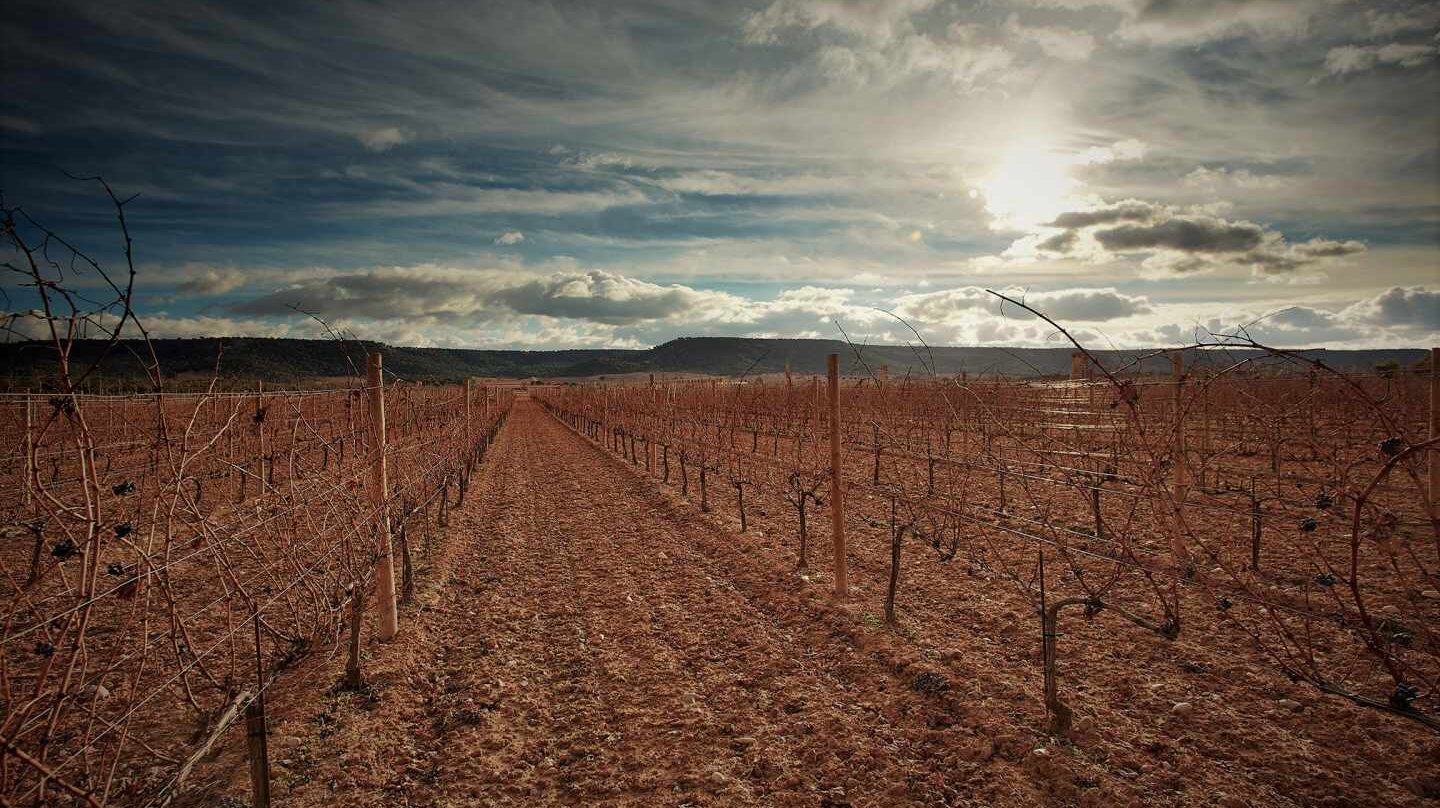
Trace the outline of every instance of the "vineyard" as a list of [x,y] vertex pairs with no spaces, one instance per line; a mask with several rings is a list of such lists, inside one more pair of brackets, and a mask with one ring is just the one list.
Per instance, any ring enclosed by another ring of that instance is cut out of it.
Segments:
[[[830,354],[827,378],[779,376],[558,384],[423,384],[388,373],[373,350],[357,367],[353,344],[317,317],[352,373],[281,390],[220,373],[173,384],[131,306],[134,277],[122,202],[111,193],[126,246],[127,275],[115,275],[17,210],[5,211],[4,232],[41,307],[22,316],[42,334],[18,347],[46,358],[40,392],[0,396],[4,612],[0,640],[0,805],[253,805],[654,804],[658,794],[685,805],[1099,805],[1394,804],[1440,796],[1440,637],[1440,350],[1423,365],[1343,373],[1306,354],[1266,348],[1237,335],[1169,352],[1170,374],[1154,372],[1165,351],[1111,367],[1077,343],[1069,380],[942,375],[920,347],[911,376]],[[120,352],[145,376],[106,396],[105,361]],[[68,287],[60,253],[114,296]]]
[[[253,804],[323,805],[566,803],[578,797],[634,805],[673,787],[700,804],[824,804],[957,804],[968,792],[1000,804],[1149,804],[1149,789],[1185,794],[1177,754],[1224,762],[1247,747],[1230,728],[1191,751],[1162,739],[1196,721],[1310,725],[1339,702],[1388,759],[1385,778],[1434,732],[1440,714],[1433,373],[1340,374],[1291,355],[1231,362],[1219,346],[1174,353],[1170,376],[1103,368],[1079,351],[1070,381],[900,377],[834,356],[831,376],[531,386],[423,385],[386,377],[378,358],[346,388],[112,396],[38,394],[4,399],[7,613],[2,637],[6,804],[186,805],[241,792]],[[1255,798],[1354,805],[1430,794],[1434,781],[1414,772],[1378,793],[1352,770],[1303,769],[1289,750],[1259,747],[1276,771],[1262,788],[1232,775],[1223,788]],[[1174,704],[1128,689],[1137,670],[1160,679],[1165,650],[1212,694]],[[1259,662],[1288,687],[1275,715],[1250,713],[1263,683],[1221,675]],[[283,687],[309,666],[328,690]],[[432,576],[444,594],[416,595]],[[714,526],[671,508],[667,495]],[[1140,755],[1115,740],[1134,732]],[[994,690],[1033,686],[997,702]]]
[[363,687],[358,632],[368,610],[376,610],[381,640],[396,633],[396,601],[407,602],[449,509],[464,500],[468,480],[509,413],[510,392],[478,385],[436,386],[384,382],[378,355],[373,355],[368,377],[345,389],[142,395],[138,396],[46,395],[9,396],[0,402],[0,441],[3,445],[5,608],[0,675],[5,751],[0,787],[4,804],[167,804],[181,791],[194,768],[242,715],[263,757],[265,694],[288,668],[349,638],[348,687]]
[[[1109,620],[1110,630],[1211,638],[1222,649],[1242,633],[1286,678],[1440,730],[1440,533],[1436,519],[1436,375],[1346,376],[1306,360],[1278,355],[1262,367],[1229,362],[1217,347],[1190,373],[1178,351],[1170,378],[1125,377],[1093,366],[1078,352],[1073,381],[1042,383],[949,379],[889,379],[882,368],[848,377],[781,379],[654,386],[575,386],[547,389],[541,399],[565,424],[711,509],[729,510],[745,532],[757,514],[784,516],[798,570],[811,568],[814,536],[830,540],[834,594],[847,597],[849,563],[884,567],[888,585],[876,605],[892,628],[903,628],[907,598],[964,598],[977,586],[1012,586],[1033,608],[1035,642],[1042,646],[1048,730],[1068,735],[1076,713],[1055,673],[1068,623]],[[939,564],[945,572],[921,577],[944,590],[918,593],[905,580],[918,566]]]

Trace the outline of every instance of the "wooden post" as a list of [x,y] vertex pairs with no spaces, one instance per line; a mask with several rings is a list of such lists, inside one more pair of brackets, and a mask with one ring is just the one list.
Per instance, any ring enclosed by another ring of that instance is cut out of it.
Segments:
[[345,686],[352,690],[358,690],[362,684],[362,675],[360,661],[360,637],[363,621],[363,583],[357,579],[352,586],[352,597],[350,623],[349,651],[345,679]]
[[[1430,420],[1429,439],[1440,438],[1440,347],[1432,347],[1430,370]],[[1440,449],[1433,447],[1429,450],[1428,477],[1429,496],[1432,509],[1440,508]]]
[[1072,359],[1070,375],[1070,380],[1083,380],[1086,378],[1087,364],[1085,354],[1079,350],[1072,352]]
[[1250,482],[1250,494],[1252,502],[1251,571],[1258,570],[1260,566],[1260,557],[1262,534],[1262,514],[1260,501],[1257,495],[1255,479],[1252,475]]
[[843,482],[842,478],[838,354],[828,354],[827,363],[830,426],[831,484],[831,509],[834,561],[834,596],[843,600],[848,594],[848,576],[843,504]]
[[[35,401],[28,391],[24,397],[24,479],[22,503],[24,507],[24,511],[29,517],[30,509],[30,487],[35,484]],[[1434,474],[1429,475],[1433,478]]]
[[465,447],[467,456],[474,448],[472,419],[473,378],[466,376],[464,390]]
[[1173,477],[1177,509],[1183,505],[1188,495],[1188,470],[1185,457],[1186,447],[1183,411],[1184,405],[1184,371],[1182,351],[1175,351],[1171,353],[1173,389],[1174,421],[1172,440]]
[[252,808],[270,808],[270,773],[268,763],[267,734],[264,707],[264,693],[265,685],[260,647],[259,611],[253,616],[256,648],[257,693],[245,709],[247,741],[252,788]]
[[393,550],[390,539],[387,505],[388,495],[388,478],[386,462],[386,425],[381,354],[374,353],[367,355],[367,368],[370,399],[372,441],[373,449],[370,500],[376,511],[376,528],[378,535],[378,552],[375,573],[379,614],[378,639],[383,642],[392,641],[398,630]]
[[816,437],[818,438],[821,421],[821,414],[822,410],[820,381],[818,375],[812,379],[812,388],[814,403],[814,428]]

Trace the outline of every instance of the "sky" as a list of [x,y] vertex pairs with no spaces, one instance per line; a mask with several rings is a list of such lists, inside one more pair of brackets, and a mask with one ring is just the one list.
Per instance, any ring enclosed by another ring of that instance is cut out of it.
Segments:
[[[1172,347],[1240,328],[1279,347],[1429,347],[1440,339],[1440,3],[1327,0],[658,0],[654,2],[281,2],[12,0],[0,36],[0,185],[6,207],[17,207],[111,265],[119,258],[114,212],[98,186],[65,175],[103,175],[124,198],[139,271],[137,306],[154,336],[322,336],[312,314],[359,337],[401,345],[490,348],[648,347],[681,336],[791,336],[905,342],[911,325],[933,345],[1064,346],[1052,327],[1000,303],[986,288],[1021,296],[1094,347]],[[21,315],[36,305],[31,293],[10,281],[4,309]]]

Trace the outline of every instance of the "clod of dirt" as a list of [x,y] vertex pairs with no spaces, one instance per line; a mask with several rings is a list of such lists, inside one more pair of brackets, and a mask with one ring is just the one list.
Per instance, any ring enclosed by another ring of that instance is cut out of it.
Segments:
[[949,688],[949,683],[945,676],[936,672],[926,671],[919,674],[912,684],[912,688],[918,692],[930,695],[936,695],[943,692]]

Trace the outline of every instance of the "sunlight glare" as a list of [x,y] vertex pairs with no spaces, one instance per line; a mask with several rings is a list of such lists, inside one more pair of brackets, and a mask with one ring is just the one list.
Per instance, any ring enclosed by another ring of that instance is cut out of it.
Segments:
[[1042,143],[1022,142],[1010,147],[1003,153],[988,177],[979,184],[979,190],[984,196],[987,209],[995,219],[992,226],[998,229],[1029,229],[1049,221],[1072,205],[1079,183],[1069,175],[1077,158],[1062,153]]

